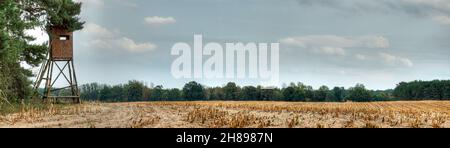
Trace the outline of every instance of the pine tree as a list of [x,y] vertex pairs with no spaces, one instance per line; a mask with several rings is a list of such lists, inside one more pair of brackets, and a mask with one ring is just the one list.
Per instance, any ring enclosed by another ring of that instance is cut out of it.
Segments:
[[81,3],[77,3],[72,1],[73,0],[39,0],[39,6],[40,4],[42,10],[44,10],[43,14],[46,16],[45,25],[47,28],[52,27],[60,27],[65,28],[72,32],[75,31],[83,29],[84,22],[80,20],[79,15],[81,12]]
[[0,96],[1,100],[6,100],[6,98],[13,99],[23,99],[29,96],[31,88],[31,83],[28,79],[31,75],[31,71],[28,70],[21,67],[21,63],[26,63],[32,66],[36,66],[45,58],[45,54],[47,50],[47,46],[45,44],[39,45],[33,45],[28,43],[35,40],[32,36],[26,35],[25,30],[32,29],[42,24],[41,23],[37,16],[29,14],[25,9],[31,2],[23,0],[2,0],[0,3],[0,77]]
[[48,51],[48,43],[37,45],[30,44],[30,42],[35,40],[35,38],[26,34],[25,31],[39,27],[48,29],[50,27],[55,26],[67,28],[71,31],[82,30],[84,22],[80,21],[79,15],[81,11],[81,3],[76,3],[71,0],[0,0],[0,85],[0,100],[13,99],[23,99],[28,98],[31,93],[31,82],[27,79],[33,75],[30,70],[22,68],[20,63],[26,63],[31,66],[36,67],[45,59]]

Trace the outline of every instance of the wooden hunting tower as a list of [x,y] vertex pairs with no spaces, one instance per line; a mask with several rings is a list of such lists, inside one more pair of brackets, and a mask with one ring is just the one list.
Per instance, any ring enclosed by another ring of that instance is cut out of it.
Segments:
[[[75,103],[80,103],[80,98],[78,86],[73,62],[73,33],[64,28],[60,27],[50,27],[48,31],[49,35],[50,48],[48,54],[49,56],[47,60],[42,66],[35,84],[35,89],[38,90],[42,82],[45,82],[44,90],[41,94],[43,99],[48,101],[55,102],[63,102],[71,101]],[[68,86],[57,88],[54,87],[55,83],[60,79],[67,81]]]
[[55,27],[50,29],[51,36],[50,38],[51,50],[50,57],[55,60],[71,60],[73,57],[73,40],[72,38],[73,34],[72,32],[68,32],[66,29],[60,28]]

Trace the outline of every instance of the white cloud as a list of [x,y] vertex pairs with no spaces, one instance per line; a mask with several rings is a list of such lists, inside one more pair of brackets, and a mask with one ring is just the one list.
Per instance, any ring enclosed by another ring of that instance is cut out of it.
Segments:
[[341,56],[346,54],[346,49],[349,48],[388,48],[390,45],[389,40],[382,36],[364,36],[350,37],[331,35],[312,35],[310,36],[289,37],[280,40],[281,43],[287,45],[302,48],[309,49],[317,53],[331,55],[341,55]]
[[167,17],[153,16],[149,16],[144,19],[144,22],[148,25],[156,26],[170,24],[176,23],[176,19],[172,17]]
[[[331,35],[317,35],[313,36],[309,36],[291,37],[279,40],[281,43],[290,46],[306,49],[318,54],[330,55],[343,56],[347,55],[347,49],[352,48],[371,48],[382,49],[390,47],[390,43],[388,39],[382,36],[364,36],[350,37]],[[353,55],[355,59],[362,61],[371,60],[369,61],[376,62],[381,61],[387,65],[392,66],[403,66],[410,67],[414,66],[413,62],[407,58],[397,56],[382,52],[384,53],[378,53],[378,57],[368,57],[368,55],[358,54]]]
[[414,66],[413,62],[409,59],[408,58],[400,57],[387,53],[379,53],[379,55],[386,64],[393,66],[399,66],[397,65],[410,67]]
[[368,36],[350,37],[331,35],[314,35],[310,36],[291,37],[280,40],[280,42],[289,45],[305,48],[318,47],[322,47],[327,46],[329,47],[348,48],[362,47],[369,48],[388,48],[390,45],[389,40],[382,36]]
[[342,56],[346,54],[345,50],[342,48],[336,47],[332,47],[326,46],[328,47],[322,47],[314,49],[315,52],[318,53],[330,55],[338,55]]
[[354,46],[355,42],[354,41],[344,37],[341,37],[333,35],[313,35],[309,36],[291,37],[283,39],[280,42],[285,44],[299,47],[303,48],[320,47],[324,46],[335,47],[345,48]]
[[112,38],[116,36],[116,33],[109,30],[99,25],[92,23],[88,23],[87,25],[86,23],[84,30],[83,28],[82,32],[87,33],[96,37],[103,38]]
[[359,60],[366,60],[367,58],[367,56],[360,54],[356,54],[355,57]]
[[433,20],[444,25],[450,25],[450,17],[446,16],[437,16],[433,18]]
[[388,48],[390,47],[390,43],[388,39],[382,36],[365,36],[361,37],[358,37],[354,39],[360,44],[361,44],[360,46],[364,47],[364,46],[372,48]]
[[117,31],[111,31],[99,25],[92,23],[88,23],[85,28],[82,32],[90,38],[92,40],[86,45],[91,46],[92,46],[103,49],[117,49],[118,47],[129,52],[140,52],[138,53],[151,51],[157,48],[158,47],[154,44],[150,42],[138,43],[132,39],[128,37],[121,36],[119,32]]
[[133,40],[126,37],[124,37],[120,39],[118,43],[119,44],[124,48],[130,51],[135,52],[144,52],[154,50],[157,46],[151,43],[137,43]]

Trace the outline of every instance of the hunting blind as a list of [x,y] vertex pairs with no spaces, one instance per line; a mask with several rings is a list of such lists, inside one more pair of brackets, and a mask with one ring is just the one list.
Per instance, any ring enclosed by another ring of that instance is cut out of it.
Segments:
[[69,60],[73,58],[73,41],[72,39],[73,33],[61,28],[58,28],[54,27],[56,28],[51,28],[50,33],[51,31],[51,41],[50,39],[51,45],[51,52],[50,54],[52,59],[57,60]]
[[[80,95],[77,82],[73,61],[73,33],[62,27],[50,27],[48,31],[49,35],[50,48],[48,52],[48,57],[47,61],[43,63],[42,67],[38,75],[35,85],[35,89],[38,90],[42,82],[45,82],[44,90],[40,94],[44,100],[52,102],[63,102],[71,101],[75,103],[80,103]],[[58,80],[63,80],[61,81],[66,82],[67,86],[56,88],[55,85]]]

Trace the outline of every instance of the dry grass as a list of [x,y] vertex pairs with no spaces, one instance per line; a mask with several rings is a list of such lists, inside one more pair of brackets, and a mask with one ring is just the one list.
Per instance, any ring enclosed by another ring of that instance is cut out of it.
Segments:
[[277,127],[288,128],[399,128],[450,128],[450,101],[392,102],[358,103],[309,103],[277,102],[224,102],[216,101],[214,102],[153,102],[131,103],[87,103],[79,105],[61,106],[49,106],[45,108],[25,107],[17,113],[5,115],[0,115],[0,127],[88,127],[92,128],[111,127],[125,127],[134,128],[157,127],[187,127],[200,128],[204,127],[213,128],[273,128]]
[[364,103],[302,103],[280,102],[167,102],[155,103],[162,106],[167,105],[176,106],[185,110],[190,110],[187,114],[187,121],[190,123],[196,123],[204,127],[229,127],[233,128],[252,127],[279,127],[296,128],[294,127],[307,128],[388,128],[392,127],[399,128],[435,128],[450,127],[450,102],[424,101],[418,102],[386,102]]
[[261,127],[265,127],[269,125],[271,121],[266,121],[262,118],[253,115],[247,111],[243,111],[235,113],[232,113],[209,107],[207,108],[196,108],[186,114],[186,117],[184,121],[191,123],[197,122],[203,125],[205,125],[211,128],[220,128],[224,127],[233,128],[241,128],[253,126]]

